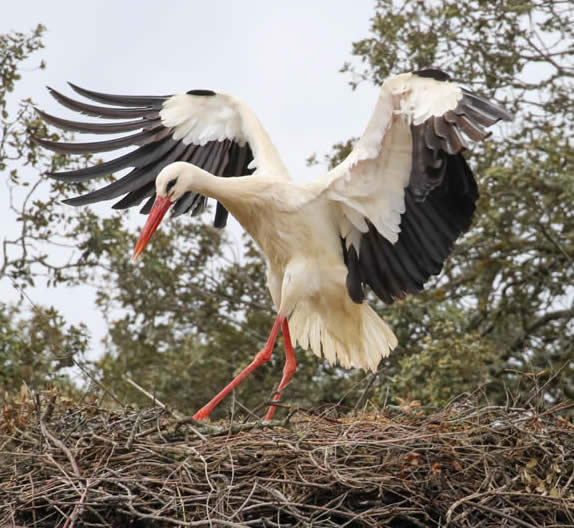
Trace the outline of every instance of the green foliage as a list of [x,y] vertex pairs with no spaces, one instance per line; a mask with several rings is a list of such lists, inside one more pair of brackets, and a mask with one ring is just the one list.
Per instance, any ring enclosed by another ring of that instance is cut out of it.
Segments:
[[[33,286],[37,279],[47,280],[48,285],[82,283],[87,279],[92,261],[88,261],[74,249],[89,243],[92,237],[89,211],[76,211],[61,206],[61,199],[85,189],[84,184],[66,184],[40,177],[47,172],[57,171],[81,166],[90,160],[87,155],[73,160],[60,155],[50,155],[33,141],[33,137],[57,140],[67,136],[49,132],[41,120],[37,118],[32,102],[29,98],[19,102],[9,101],[9,95],[20,78],[20,69],[24,61],[29,60],[31,54],[43,47],[41,39],[45,27],[39,26],[29,35],[18,33],[0,35],[1,70],[0,101],[2,116],[0,123],[0,171],[7,176],[8,193],[4,193],[2,206],[11,212],[17,226],[16,233],[6,232],[0,257],[0,276],[9,277],[17,287]],[[43,60],[38,67],[45,68]],[[26,69],[31,69],[27,63]]]
[[[491,341],[482,339],[479,333],[475,331],[458,334],[460,329],[456,322],[457,312],[444,319],[434,318],[430,333],[419,340],[417,354],[404,354],[399,357],[397,372],[391,379],[394,395],[406,395],[411,399],[442,406],[449,402],[452,398],[461,392],[472,392],[480,387],[493,382],[491,372],[500,361],[498,353]],[[485,387],[491,392],[492,387]]]
[[[0,93],[0,107],[2,110],[2,119],[8,119],[6,94],[12,92],[17,81],[20,80],[19,66],[25,60],[34,52],[43,47],[41,39],[43,33],[45,29],[42,25],[38,25],[32,33],[28,35],[21,33],[6,34],[0,35],[0,49],[2,59],[0,63],[0,77],[2,81]],[[44,62],[42,62],[39,68],[45,68]]]
[[[482,191],[473,227],[457,244],[441,275],[430,280],[425,292],[389,307],[371,299],[398,336],[401,345],[381,366],[376,380],[358,371],[345,371],[298,351],[298,372],[285,393],[288,402],[312,406],[331,401],[353,406],[362,394],[376,403],[409,396],[430,405],[441,405],[461,392],[482,387],[491,401],[504,403],[507,389],[520,391],[526,374],[543,381],[543,395],[547,403],[574,397],[574,210],[574,157],[572,143],[574,108],[569,99],[574,87],[574,26],[567,2],[539,0],[525,2],[472,0],[435,2],[379,0],[368,36],[352,46],[360,65],[344,64],[354,84],[366,80],[379,84],[389,75],[433,65],[444,68],[460,83],[491,96],[517,115],[513,124],[468,155]],[[108,323],[104,354],[95,364],[102,383],[122,401],[148,404],[147,398],[125,381],[131,378],[165,403],[191,414],[246,365],[265,342],[275,314],[265,283],[265,265],[257,249],[246,238],[238,249],[203,219],[179,218],[164,224],[137,266],[128,260],[137,235],[124,212],[103,217],[86,208],[61,207],[60,200],[86,189],[83,185],[38,180],[37,174],[94,161],[45,155],[30,141],[28,132],[57,140],[34,116],[27,102],[14,117],[4,113],[0,161],[8,171],[13,197],[11,205],[20,232],[4,244],[0,272],[24,288],[41,278],[60,287],[92,282],[97,290],[97,303]],[[3,307],[0,368],[27,348],[38,351],[41,319],[10,316],[14,308]],[[270,396],[280,378],[283,356],[280,342],[271,361],[236,390],[236,412],[244,406],[253,409]],[[9,35],[0,40],[7,67],[0,102],[17,80],[18,64],[41,45],[41,29],[31,36]],[[38,354],[44,379],[59,365],[57,357],[64,350],[81,352],[88,347],[85,329],[77,328],[76,337],[60,332],[56,357],[44,347]],[[350,151],[354,140],[342,140],[325,160],[332,167]],[[52,314],[46,336],[66,323]],[[6,370],[2,383],[11,378],[15,388],[20,372]],[[222,405],[218,416],[229,410]],[[22,171],[24,164],[35,171]]]
[[32,315],[25,317],[16,306],[0,303],[0,394],[13,394],[18,391],[22,383],[26,383],[29,387],[38,390],[48,383],[57,383],[71,389],[70,379],[63,368],[73,366],[73,358],[84,353],[88,344],[87,329],[84,325],[74,326],[69,324],[53,309],[37,309]]
[[[72,243],[72,236],[64,229],[71,217],[60,205],[62,185],[50,184],[38,178],[39,173],[73,165],[61,156],[49,156],[38,148],[31,138],[31,133],[44,138],[47,134],[46,128],[36,117],[30,100],[26,99],[17,104],[8,99],[20,78],[20,71],[24,62],[43,47],[41,38],[45,28],[40,25],[29,34],[15,33],[0,36],[0,107],[2,114],[0,121],[0,173],[5,176],[8,193],[4,193],[3,206],[12,213],[16,229],[3,231],[0,259],[0,278],[7,289],[13,287],[21,289],[33,285],[39,277],[51,284],[63,282],[70,270],[78,266],[60,249],[64,241]],[[13,392],[24,382],[38,390],[47,383],[57,382],[70,389],[71,383],[64,368],[73,365],[75,357],[86,351],[89,345],[89,333],[85,325],[71,325],[53,308],[31,305],[25,296],[20,299],[30,307],[29,314],[19,306],[0,303],[0,391]],[[61,251],[62,259],[53,253]],[[43,60],[38,67],[44,69]]]
[[[428,282],[426,294],[380,311],[392,322],[402,345],[383,370],[393,378],[392,392],[409,391],[427,403],[440,404],[476,383],[486,383],[489,398],[504,402],[506,388],[520,389],[520,372],[561,372],[544,387],[548,401],[574,397],[574,266],[574,156],[572,146],[574,109],[568,97],[574,87],[574,22],[567,2],[454,1],[432,2],[380,0],[377,5],[369,37],[354,44],[353,52],[367,66],[359,72],[348,62],[343,69],[352,73],[354,81],[368,79],[380,84],[389,74],[432,66],[444,67],[458,81],[495,98],[515,113],[515,123],[492,141],[476,147],[470,160],[479,181],[481,196],[472,229],[457,245],[442,274]],[[449,313],[449,335],[442,333],[442,313]],[[467,377],[465,365],[472,365],[475,377]],[[386,397],[385,386],[378,387],[378,398]]]

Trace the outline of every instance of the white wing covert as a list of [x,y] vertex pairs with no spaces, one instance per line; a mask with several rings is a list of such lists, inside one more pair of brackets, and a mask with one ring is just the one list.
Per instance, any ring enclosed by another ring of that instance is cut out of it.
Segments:
[[491,125],[501,119],[510,120],[511,116],[498,106],[477,95],[450,82],[448,76],[440,70],[430,69],[391,77],[383,84],[376,107],[365,132],[347,158],[329,173],[326,195],[340,207],[339,224],[345,262],[348,268],[347,287],[352,300],[359,303],[364,300],[364,286],[369,285],[386,304],[420,290],[430,275],[439,273],[457,237],[469,228],[475,208],[478,192],[474,177],[461,152],[468,147],[462,133],[476,142],[490,135],[482,127]]
[[[132,146],[138,148],[103,163],[77,170],[47,174],[53,178],[69,182],[84,182],[128,168],[132,170],[109,184],[86,194],[64,201],[71,205],[83,205],[124,196],[111,207],[118,209],[128,208],[147,200],[141,209],[142,214],[148,214],[155,199],[155,178],[166,165],[176,161],[186,161],[220,177],[248,176],[256,170],[270,171],[286,177],[286,171],[276,151],[258,120],[246,105],[231,96],[207,90],[192,90],[184,94],[168,96],[131,96],[106,94],[90,91],[71,84],[73,90],[84,97],[109,106],[98,106],[74,100],[52,89],[50,91],[54,98],[65,107],[89,116],[125,121],[110,123],[89,123],[72,121],[55,117],[38,110],[38,114],[44,121],[62,129],[84,133],[101,134],[136,133],[107,141],[83,143],[66,143],[35,139],[41,145],[53,151],[64,153],[92,153],[105,152]],[[187,213],[197,215],[205,209],[207,200],[205,196],[191,192],[183,195],[173,206],[173,215]],[[214,222],[215,227],[225,227],[228,215],[227,210],[218,202]]]

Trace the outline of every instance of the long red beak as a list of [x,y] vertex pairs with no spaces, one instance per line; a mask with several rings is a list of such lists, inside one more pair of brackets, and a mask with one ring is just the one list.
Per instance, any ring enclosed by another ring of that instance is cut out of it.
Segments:
[[144,250],[161,221],[172,203],[168,197],[163,197],[157,196],[148,216],[147,221],[140,235],[132,256],[132,261],[136,261]]

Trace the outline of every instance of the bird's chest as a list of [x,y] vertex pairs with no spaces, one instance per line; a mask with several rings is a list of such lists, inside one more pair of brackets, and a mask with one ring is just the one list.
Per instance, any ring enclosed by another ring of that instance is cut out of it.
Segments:
[[258,223],[254,225],[250,233],[264,254],[271,268],[280,273],[284,270],[290,260],[310,247],[313,237],[313,232],[308,226],[298,220],[295,214],[275,212],[271,215],[263,215]]
[[[243,200],[240,207],[234,207],[235,203],[230,205],[231,212],[255,241],[265,255],[271,267],[279,271],[283,269],[293,257],[302,254],[320,253],[329,247],[325,237],[332,237],[335,232],[333,223],[324,210],[321,203],[300,201],[293,197],[294,190],[279,182],[265,192],[250,196],[248,200]],[[302,193],[298,193],[300,198]]]

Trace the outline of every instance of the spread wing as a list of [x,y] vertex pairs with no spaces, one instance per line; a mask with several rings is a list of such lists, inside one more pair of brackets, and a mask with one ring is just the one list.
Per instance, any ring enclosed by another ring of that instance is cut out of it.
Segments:
[[483,98],[448,81],[448,75],[438,70],[424,70],[394,77],[384,83],[374,112],[365,132],[348,157],[328,174],[327,196],[339,206],[339,223],[345,261],[348,268],[347,287],[350,296],[356,302],[363,302],[364,286],[369,285],[386,304],[420,290],[430,275],[439,273],[458,236],[469,228],[478,196],[477,186],[471,170],[461,152],[468,147],[465,137],[478,142],[490,134],[483,129],[501,119],[510,120],[511,116],[501,108]]
[[[192,90],[184,94],[169,96],[129,96],[98,93],[70,84],[73,90],[82,96],[107,106],[94,105],[74,100],[52,89],[51,94],[61,105],[85,115],[113,120],[117,122],[80,122],[63,119],[38,111],[44,121],[62,129],[91,134],[128,134],[104,141],[81,143],[54,142],[36,138],[37,143],[48,149],[68,154],[111,152],[126,147],[137,148],[103,163],[77,170],[47,174],[53,178],[70,182],[83,182],[131,168],[129,172],[111,183],[92,192],[66,200],[67,204],[78,206],[122,197],[112,207],[116,209],[123,209],[137,205],[146,200],[140,212],[148,214],[155,199],[155,178],[164,166],[176,161],[187,161],[221,177],[247,176],[259,169],[287,174],[285,168],[262,126],[246,105],[231,96],[207,90]],[[195,216],[205,209],[207,197],[196,193],[185,193],[172,208],[176,216],[188,212]],[[214,222],[215,227],[225,227],[228,215],[227,210],[218,202]]]

